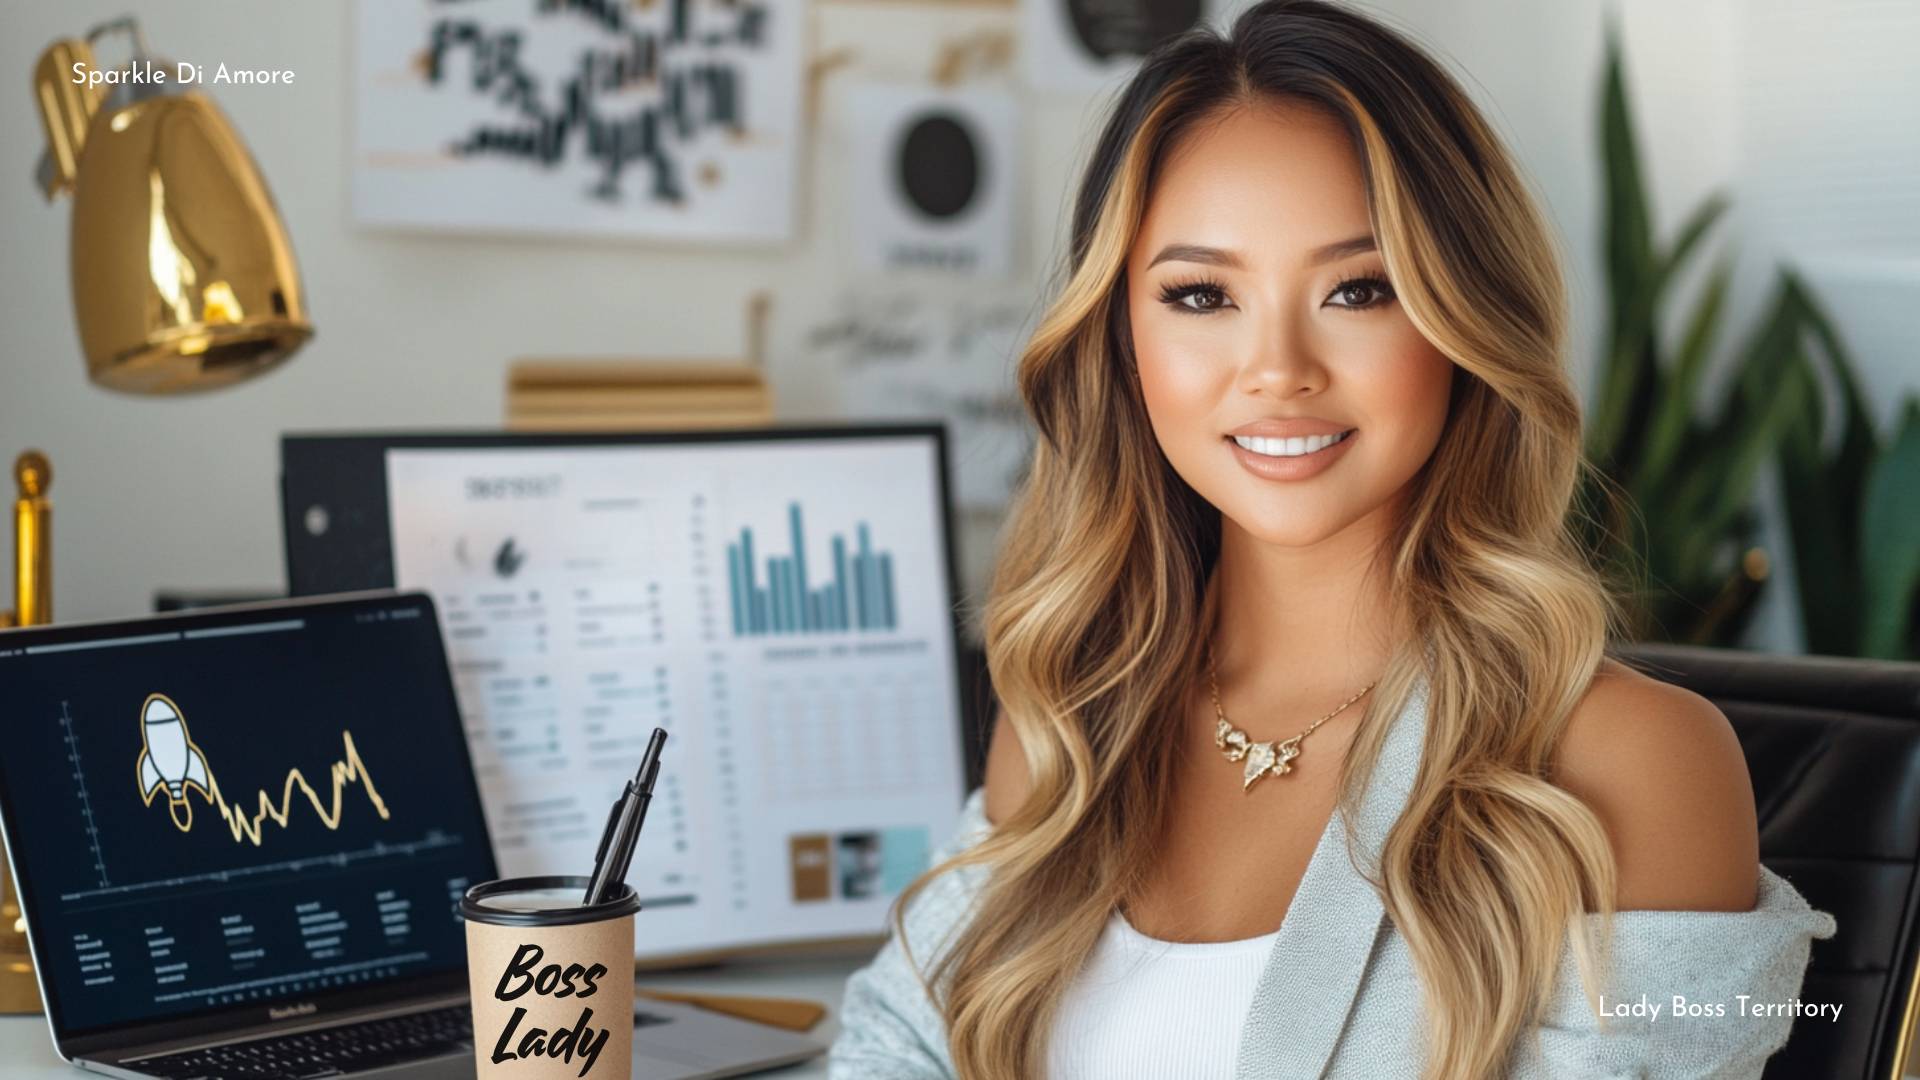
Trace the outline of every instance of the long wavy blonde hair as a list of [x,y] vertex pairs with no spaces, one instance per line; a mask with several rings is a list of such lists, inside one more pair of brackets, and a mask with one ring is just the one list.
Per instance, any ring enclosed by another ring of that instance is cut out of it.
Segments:
[[1605,831],[1589,808],[1549,779],[1552,751],[1623,622],[1614,593],[1587,560],[1571,527],[1583,459],[1579,402],[1563,364],[1564,288],[1552,239],[1506,150],[1466,95],[1432,59],[1396,33],[1350,10],[1307,0],[1265,0],[1240,15],[1227,35],[1197,28],[1155,49],[1116,102],[1078,191],[1064,282],[1018,362],[1018,384],[1041,436],[1004,537],[983,619],[989,670],[1005,722],[1017,736],[1031,784],[1023,802],[980,843],[913,882],[895,909],[895,921],[934,876],[968,865],[990,867],[975,914],[925,975],[947,1023],[953,1063],[966,1080],[1038,1077],[1059,999],[1146,865],[1166,807],[1174,742],[1210,615],[1221,518],[1168,464],[1149,425],[1132,366],[1124,268],[1160,161],[1196,120],[1253,100],[1289,99],[1320,107],[1344,123],[1365,170],[1372,228],[1401,304],[1419,331],[1455,363],[1448,424],[1381,559],[1415,638],[1399,646],[1360,723],[1338,781],[1349,824],[1390,722],[1423,676],[1429,687],[1425,751],[1405,811],[1384,842],[1375,886],[1417,966],[1429,1024],[1424,1077],[1471,1080],[1496,1074],[1549,999],[1569,932],[1588,911],[1603,915],[1599,936],[1571,935],[1589,1004],[1610,937],[1616,869]]

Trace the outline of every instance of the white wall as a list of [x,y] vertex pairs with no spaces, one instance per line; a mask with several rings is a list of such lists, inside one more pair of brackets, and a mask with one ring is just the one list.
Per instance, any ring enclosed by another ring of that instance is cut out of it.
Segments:
[[[744,298],[758,288],[774,294],[770,371],[784,418],[831,418],[839,409],[830,372],[808,371],[798,335],[808,316],[850,282],[839,270],[840,173],[831,150],[836,87],[857,74],[914,79],[928,72],[943,35],[1016,24],[1014,7],[924,0],[815,0],[814,51],[852,48],[855,62],[823,82],[821,132],[805,166],[800,239],[772,254],[711,254],[688,248],[374,233],[353,227],[348,200],[351,6],[318,0],[268,5],[244,0],[17,0],[0,7],[0,72],[12,71],[17,92],[0,101],[0,140],[12,165],[0,170],[0,219],[7,271],[0,309],[0,457],[34,444],[55,461],[56,611],[63,620],[144,611],[155,587],[276,587],[282,580],[276,485],[278,433],[291,429],[481,426],[499,422],[505,363],[521,355],[739,354]],[[216,94],[267,175],[294,241],[318,335],[284,370],[210,396],[165,401],[120,397],[86,383],[72,324],[66,258],[67,201],[47,206],[28,179],[43,138],[25,83],[44,45],[129,9],[138,15],[156,52],[205,63],[220,59],[299,72],[293,87],[222,87]],[[1876,86],[1907,90],[1908,109],[1843,88],[1858,73],[1843,50],[1870,47],[1886,29],[1829,35],[1813,12],[1868,12],[1874,4],[1627,1],[1619,5],[1660,222],[1670,226],[1712,186],[1760,191],[1743,169],[1764,166],[1773,178],[1746,221],[1754,258],[1791,233],[1768,227],[1807,197],[1780,180],[1796,124],[1851,118],[1855,147],[1870,129],[1917,162],[1912,76],[1886,65]],[[1397,0],[1369,6],[1430,45],[1459,71],[1522,159],[1562,233],[1575,295],[1576,378],[1586,387],[1599,298],[1594,96],[1601,45],[1598,1]],[[1092,140],[1097,101],[1034,101],[1026,133],[1022,279],[1037,285],[1052,268],[1077,161]],[[1883,399],[1914,385],[1913,333],[1915,234],[1911,228],[1873,264],[1872,285],[1833,306],[1858,325],[1870,385]],[[961,542],[968,587],[984,580],[995,521],[973,521]],[[1770,606],[1758,645],[1792,649],[1798,640],[1786,606]],[[1817,95],[1818,109],[1778,113],[1800,95]],[[1905,267],[1906,285],[1888,284],[1887,267]],[[1822,257],[1850,265],[1845,244]],[[1881,199],[1913,198],[1889,183]],[[1763,95],[1744,73],[1765,75]],[[1759,292],[1758,269],[1742,285]]]

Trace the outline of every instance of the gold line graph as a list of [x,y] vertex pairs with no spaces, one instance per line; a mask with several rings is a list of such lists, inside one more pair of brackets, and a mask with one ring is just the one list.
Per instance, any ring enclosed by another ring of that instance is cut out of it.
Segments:
[[258,791],[258,810],[250,816],[244,807],[228,804],[201,748],[191,739],[182,710],[167,695],[157,693],[149,695],[141,709],[143,747],[135,762],[143,804],[150,806],[155,796],[165,791],[172,823],[182,833],[192,830],[193,808],[187,797],[188,790],[198,791],[220,814],[236,843],[245,840],[260,847],[264,823],[270,816],[282,829],[288,826],[296,786],[306,797],[320,821],[329,831],[337,830],[343,811],[344,788],[357,782],[382,820],[391,816],[348,730],[342,730],[343,756],[329,766],[330,810],[297,766],[288,770],[277,807],[265,788]]

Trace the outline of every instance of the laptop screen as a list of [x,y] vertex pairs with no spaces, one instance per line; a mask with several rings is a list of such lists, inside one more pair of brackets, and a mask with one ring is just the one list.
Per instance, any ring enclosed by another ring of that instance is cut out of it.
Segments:
[[455,905],[466,886],[494,875],[494,864],[432,604],[425,595],[384,595],[353,600],[288,604],[106,624],[0,632],[0,718],[7,736],[0,757],[0,812],[55,1032],[61,1039],[109,1028],[257,1005],[263,1018],[315,1012],[314,1000],[464,967],[464,933]]

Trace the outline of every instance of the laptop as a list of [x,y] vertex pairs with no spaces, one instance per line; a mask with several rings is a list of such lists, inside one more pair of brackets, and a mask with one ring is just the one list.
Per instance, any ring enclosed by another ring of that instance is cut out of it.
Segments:
[[[122,1077],[471,1076],[475,1073],[459,898],[470,885],[498,876],[434,607],[427,594],[384,591],[108,622],[0,631],[0,821],[56,1052],[79,1067]],[[636,1013],[634,1077],[673,1080],[729,1076],[808,1059],[825,1048],[809,1038],[675,1004],[646,1001]]]

